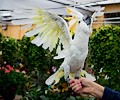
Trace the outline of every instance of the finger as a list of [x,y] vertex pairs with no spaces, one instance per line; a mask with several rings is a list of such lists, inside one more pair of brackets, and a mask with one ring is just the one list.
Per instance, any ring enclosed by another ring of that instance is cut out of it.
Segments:
[[74,90],[74,92],[79,93],[81,93],[82,86],[80,84],[77,86],[76,87]]
[[80,85],[82,84],[75,84],[72,88],[73,91],[78,90],[83,87]]
[[68,82],[70,83],[74,83],[80,80],[76,79],[72,79]]
[[75,82],[75,79],[73,79],[69,81],[69,84],[71,84]]
[[71,83],[69,87],[71,88],[75,86],[77,84],[75,83]]
[[75,81],[69,85],[71,86],[69,87],[72,87],[78,84],[81,85],[83,85],[77,80]]

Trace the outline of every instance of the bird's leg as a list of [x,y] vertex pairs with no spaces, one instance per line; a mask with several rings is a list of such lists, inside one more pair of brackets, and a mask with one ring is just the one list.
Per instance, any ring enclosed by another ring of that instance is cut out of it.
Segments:
[[80,72],[83,70],[81,68],[77,70],[75,74],[75,78],[79,79],[80,77]]
[[70,66],[69,65],[65,67],[64,70],[64,77],[67,82],[67,79],[69,75],[70,71]]
[[81,73],[84,66],[84,61],[83,63],[82,61],[81,66],[80,68],[76,70],[75,77],[76,78],[81,78],[80,73],[80,71]]
[[65,62],[64,61],[60,67],[61,70],[64,70],[64,78],[67,82],[68,75],[69,77],[70,70],[70,66]]

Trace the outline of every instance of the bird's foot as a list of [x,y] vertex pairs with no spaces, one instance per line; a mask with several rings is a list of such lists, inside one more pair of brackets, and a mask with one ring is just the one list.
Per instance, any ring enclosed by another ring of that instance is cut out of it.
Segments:
[[70,79],[71,78],[66,78],[65,82],[66,81],[68,84],[70,80]]
[[79,79],[81,77],[77,76],[76,75],[75,79]]

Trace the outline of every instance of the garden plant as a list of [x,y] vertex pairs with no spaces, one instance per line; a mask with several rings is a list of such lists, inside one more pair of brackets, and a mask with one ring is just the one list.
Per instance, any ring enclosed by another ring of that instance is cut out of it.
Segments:
[[[58,60],[60,61],[52,59],[55,55],[55,50],[51,53],[47,50],[43,50],[42,47],[38,47],[35,45],[30,43],[33,37],[29,38],[25,37],[22,38],[22,40],[18,40],[7,37],[0,35],[0,61],[1,67],[4,62],[5,62],[9,63],[14,69],[18,68],[22,65],[22,70],[26,70],[29,81],[26,84],[23,90],[16,92],[23,96],[23,100],[28,100],[26,99],[33,100],[83,100],[94,100],[94,98],[82,98],[78,95],[74,93],[68,88],[68,84],[63,79],[56,85],[47,86],[45,83],[45,80],[58,69],[63,60],[64,59]],[[119,40],[120,34],[120,27],[116,26],[114,26],[108,25],[110,26],[106,26],[102,27],[96,31],[94,31],[94,32],[90,38],[89,47],[89,52],[88,56],[86,60],[86,65],[89,67],[93,66],[95,76],[97,80],[97,82],[104,86],[107,86],[116,90],[120,90],[119,80],[120,76],[119,74],[120,68],[120,38]],[[14,71],[10,72],[13,73],[13,72]]]
[[89,53],[87,61],[89,65],[90,66],[94,66],[94,70],[97,81],[99,83],[104,86],[107,86],[113,89],[120,91],[120,74],[120,27],[118,26],[107,25],[102,27],[98,30],[94,32],[90,39],[89,46]]

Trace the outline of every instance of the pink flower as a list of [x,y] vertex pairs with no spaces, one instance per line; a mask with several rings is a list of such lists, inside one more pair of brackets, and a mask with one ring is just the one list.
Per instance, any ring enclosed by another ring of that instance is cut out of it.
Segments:
[[22,73],[25,74],[27,73],[23,70]]
[[9,69],[7,70],[11,70],[9,71],[14,70],[10,65],[9,65],[5,66]]
[[53,72],[56,72],[56,67],[53,66],[52,69]]
[[15,71],[16,72],[20,72],[17,68]]
[[5,69],[5,73],[9,73],[10,71],[10,69],[9,71],[6,67]]

